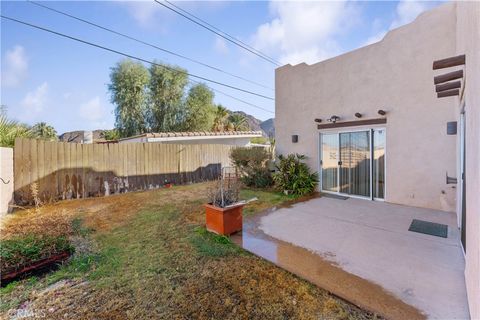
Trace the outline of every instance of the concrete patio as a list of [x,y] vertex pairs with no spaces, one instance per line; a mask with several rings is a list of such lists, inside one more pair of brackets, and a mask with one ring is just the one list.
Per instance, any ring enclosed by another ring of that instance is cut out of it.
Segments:
[[[464,274],[464,257],[454,214],[439,211],[350,198],[346,200],[319,197],[287,207],[279,208],[254,217],[245,219],[242,237],[236,237],[244,248],[362,307],[392,319],[430,318],[435,319],[469,319]],[[448,239],[407,231],[414,218],[448,225]]]

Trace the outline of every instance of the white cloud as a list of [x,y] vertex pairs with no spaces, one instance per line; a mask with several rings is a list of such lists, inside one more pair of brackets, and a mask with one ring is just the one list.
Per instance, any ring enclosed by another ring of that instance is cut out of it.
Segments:
[[436,5],[436,2],[401,0],[397,5],[395,12],[395,16],[388,29],[385,29],[378,31],[366,41],[365,45],[371,44],[382,40],[388,31],[409,23],[413,21],[421,13],[430,9]]
[[99,97],[95,97],[86,102],[81,105],[80,106],[79,113],[81,118],[95,124],[100,123],[102,123],[102,119],[104,118],[105,114],[105,109],[101,102]]
[[218,36],[215,39],[214,47],[215,51],[221,54],[228,54],[229,50],[229,48],[226,42],[227,41]]
[[283,63],[297,64],[302,62],[313,63],[333,56],[339,53],[339,46],[334,37],[341,34],[358,21],[359,11],[356,3],[350,2],[337,1],[327,2],[275,2],[270,2],[270,10],[274,17],[270,22],[260,25],[253,37],[253,47],[267,54],[274,55],[279,54],[279,60]]
[[122,4],[126,5],[130,13],[140,26],[147,27],[151,26],[155,22],[157,13],[163,8],[158,4],[152,1],[131,1],[129,2],[122,2]]
[[33,91],[28,92],[21,102],[25,112],[25,117],[33,118],[37,115],[43,111],[47,98],[48,90],[48,86],[47,82],[44,82]]
[[396,28],[411,22],[421,13],[429,9],[433,6],[433,2],[401,0],[398,4],[396,10],[396,17],[392,23],[390,29]]
[[[169,23],[173,19],[184,19],[159,4],[153,1],[139,0],[135,0],[133,1],[118,1],[121,5],[125,7],[131,16],[135,19],[139,26],[150,29],[155,28],[156,31],[164,33],[167,31]],[[229,3],[224,1],[182,1],[174,4],[190,12],[197,12],[200,10],[208,12],[218,11],[225,7]],[[167,2],[165,4],[171,7]]]
[[17,45],[12,49],[7,51],[4,58],[4,66],[1,74],[2,86],[9,87],[16,87],[27,77],[28,69],[28,60],[25,51],[24,47]]

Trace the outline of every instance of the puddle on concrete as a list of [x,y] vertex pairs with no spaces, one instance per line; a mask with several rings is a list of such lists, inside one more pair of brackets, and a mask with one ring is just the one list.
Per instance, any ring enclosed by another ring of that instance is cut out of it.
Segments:
[[360,307],[390,319],[425,319],[426,317],[416,308],[407,304],[386,291],[380,286],[345,271],[333,262],[328,260],[335,256],[332,252],[323,257],[308,250],[271,237],[259,229],[261,218],[266,215],[274,214],[275,208],[262,214],[244,218],[242,232],[232,236],[233,241],[248,251],[267,260],[288,271],[293,273],[330,292]]

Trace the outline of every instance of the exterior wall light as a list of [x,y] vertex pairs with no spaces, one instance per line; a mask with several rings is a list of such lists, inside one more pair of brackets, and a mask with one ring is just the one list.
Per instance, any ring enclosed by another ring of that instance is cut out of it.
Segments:
[[292,143],[297,143],[298,141],[298,135],[292,135]]
[[385,111],[381,109],[379,111],[378,109],[378,114],[383,116],[386,115],[386,111]]
[[362,114],[357,112],[356,114],[355,112],[355,117],[360,118],[362,117]]
[[315,118],[314,121],[318,123],[321,123],[322,121],[323,120],[319,118]]
[[340,121],[340,117],[335,115],[333,115],[328,119],[326,120],[333,123],[336,123],[339,119]]
[[447,122],[447,135],[456,135],[457,133],[457,122],[455,121],[451,121],[453,122]]

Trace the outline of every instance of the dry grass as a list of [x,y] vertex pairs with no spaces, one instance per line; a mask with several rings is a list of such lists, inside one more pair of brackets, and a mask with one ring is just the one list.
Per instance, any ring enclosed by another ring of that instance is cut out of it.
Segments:
[[[3,288],[2,300],[13,306],[13,301],[30,300],[29,309],[46,312],[49,319],[79,318],[84,319],[317,319],[370,319],[371,315],[347,303],[279,268],[242,250],[223,238],[210,235],[199,229],[204,221],[204,213],[201,205],[205,200],[205,183],[169,189],[127,194],[105,198],[70,201],[44,207],[39,214],[25,212],[8,221],[3,230],[9,235],[25,227],[34,232],[41,232],[41,228],[25,221],[34,218],[36,223],[43,225],[45,232],[56,233],[61,232],[61,227],[47,228],[52,221],[57,221],[70,228],[75,217],[81,216],[86,226],[98,230],[92,236],[98,248],[98,253],[77,257],[71,263],[52,275],[33,284],[22,281],[14,288]],[[285,197],[274,193],[254,191],[243,191],[242,198],[250,198],[254,193],[260,200],[247,205],[247,211],[251,214],[286,201]],[[52,288],[45,290],[47,285],[60,279],[68,279]]]

